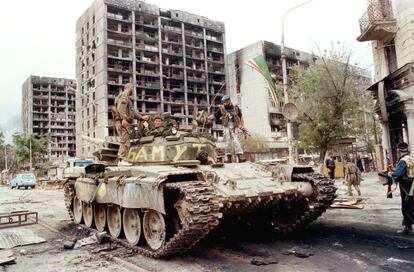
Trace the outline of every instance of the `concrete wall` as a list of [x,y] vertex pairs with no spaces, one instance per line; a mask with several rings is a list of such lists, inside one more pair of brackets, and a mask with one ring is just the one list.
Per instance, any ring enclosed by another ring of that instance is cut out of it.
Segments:
[[375,82],[380,80],[389,74],[389,70],[387,65],[387,61],[385,55],[384,44],[380,41],[372,41],[373,60],[374,62],[374,82]]
[[[399,68],[410,62],[414,62],[414,1],[410,0],[393,0],[392,3],[394,17],[396,20],[396,27],[397,31],[395,35],[394,41],[397,58],[397,67]],[[380,80],[390,73],[386,57],[385,49],[387,41],[372,41],[372,46],[374,66],[374,81]]]
[[394,15],[396,19],[397,25],[397,31],[395,39],[398,67],[403,67],[406,63],[414,61],[414,1],[410,0],[395,0],[393,7],[394,11]]

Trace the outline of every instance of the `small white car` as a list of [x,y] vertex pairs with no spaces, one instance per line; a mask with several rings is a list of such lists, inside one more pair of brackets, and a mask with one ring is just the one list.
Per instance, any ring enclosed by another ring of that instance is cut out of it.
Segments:
[[15,186],[18,190],[20,187],[24,187],[26,189],[30,187],[31,188],[35,188],[36,183],[36,179],[34,174],[30,173],[20,173],[22,174],[17,174],[15,178],[13,178],[10,182],[11,189],[15,188]]

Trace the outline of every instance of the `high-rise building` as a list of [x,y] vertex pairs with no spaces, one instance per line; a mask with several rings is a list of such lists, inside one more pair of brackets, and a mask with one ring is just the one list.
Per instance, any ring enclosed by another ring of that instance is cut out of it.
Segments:
[[72,79],[45,77],[33,76],[32,74],[24,83],[22,87],[22,128],[24,134],[39,137],[50,135],[50,140],[48,148],[48,159],[51,160],[75,156],[75,107],[76,81]]
[[[288,155],[288,148],[286,124],[286,120],[282,112],[282,105],[274,103],[270,96],[267,83],[264,77],[246,63],[261,54],[265,59],[271,75],[279,89],[282,93],[282,69],[281,46],[267,41],[259,41],[227,55],[227,67],[228,91],[233,101],[240,105],[244,118],[246,129],[251,132],[259,136],[262,140],[266,141],[271,151],[261,154],[257,154],[257,159],[267,159],[285,157]],[[288,74],[288,86],[292,83],[289,75],[290,67],[297,66],[304,68],[308,67],[318,60],[318,56],[291,48],[285,48]],[[371,81],[370,71],[353,66],[353,70],[358,74],[359,82],[364,87],[369,85]],[[298,124],[293,121],[293,134],[294,138],[298,138]]]
[[[191,122],[193,114],[198,110],[212,111],[216,109],[225,90],[225,41],[224,24],[200,16],[177,10],[165,10],[146,2],[133,0],[96,0],[77,21],[76,30],[76,75],[78,86],[76,109],[76,131],[77,155],[83,157],[91,155],[93,148],[81,136],[101,138],[113,134],[113,121],[110,111],[119,92],[126,83],[134,84],[133,103],[139,112],[151,114],[169,112],[180,120],[180,124],[185,126]],[[216,135],[220,133],[220,127],[216,126],[213,131]]]

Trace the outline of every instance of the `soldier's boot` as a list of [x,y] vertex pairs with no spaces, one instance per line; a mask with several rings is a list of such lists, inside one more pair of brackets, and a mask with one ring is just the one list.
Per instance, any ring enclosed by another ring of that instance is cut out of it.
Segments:
[[412,234],[413,232],[412,226],[405,226],[404,229],[400,230],[397,231],[398,234]]
[[230,154],[226,155],[227,159],[226,163],[227,162],[228,163],[232,163],[232,156],[233,155]]
[[247,161],[246,160],[243,156],[243,154],[237,154],[239,164],[240,163]]

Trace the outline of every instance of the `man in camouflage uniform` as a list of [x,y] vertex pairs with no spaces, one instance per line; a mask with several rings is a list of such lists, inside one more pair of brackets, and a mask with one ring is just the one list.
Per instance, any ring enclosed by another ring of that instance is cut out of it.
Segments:
[[153,126],[148,132],[146,136],[153,136],[155,137],[162,136],[164,131],[163,121],[161,117],[157,115],[153,119]]
[[128,165],[130,164],[126,161],[130,147],[130,134],[129,127],[134,119],[141,120],[148,120],[148,116],[143,116],[138,113],[134,108],[132,102],[131,97],[133,93],[133,86],[130,82],[124,86],[124,90],[118,95],[115,101],[115,126],[120,143],[120,147],[118,152],[119,162],[120,165]]
[[353,185],[355,189],[360,197],[361,193],[359,186],[360,182],[360,174],[359,170],[355,164],[350,161],[349,162],[349,158],[344,167],[345,177],[345,179],[347,183],[348,191],[348,195],[351,196],[353,195],[352,191],[352,187]]
[[224,95],[222,99],[222,104],[219,110],[209,116],[207,120],[221,120],[223,125],[223,136],[225,143],[225,152],[228,162],[232,162],[232,146],[234,146],[234,150],[239,162],[244,162],[245,160],[243,157],[243,152],[239,137],[242,131],[244,124],[242,113],[239,107],[235,105],[233,105],[228,95]]

